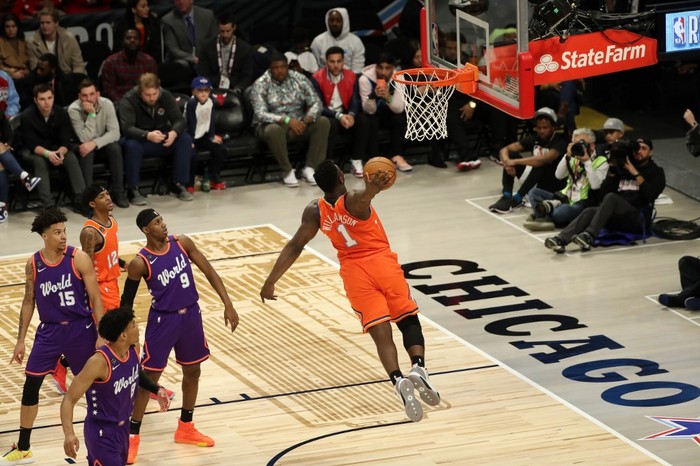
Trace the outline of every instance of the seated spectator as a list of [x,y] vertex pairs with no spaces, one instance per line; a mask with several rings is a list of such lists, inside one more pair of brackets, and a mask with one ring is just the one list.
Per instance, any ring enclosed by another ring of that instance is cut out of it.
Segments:
[[370,133],[368,145],[368,152],[371,157],[380,155],[378,134],[380,126],[389,126],[391,133],[390,149],[391,153],[390,159],[394,162],[398,170],[404,172],[410,172],[413,168],[403,157],[406,126],[406,117],[404,111],[404,103],[400,92],[391,85],[391,81],[396,65],[396,58],[388,53],[382,53],[379,58],[378,63],[364,67],[358,81],[360,99],[363,110],[367,116],[370,124]]
[[584,128],[574,130],[571,141],[567,148],[565,157],[561,158],[556,168],[555,175],[557,179],[566,179],[567,185],[559,192],[550,192],[536,186],[529,191],[528,196],[533,212],[525,222],[524,227],[533,231],[541,231],[552,230],[556,227],[562,228],[569,224],[584,208],[597,205],[597,192],[606,176],[608,168],[607,158],[603,155],[598,155],[595,151],[595,133],[590,129]]
[[325,66],[313,74],[313,83],[323,105],[322,115],[328,118],[330,123],[327,158],[332,158],[337,138],[340,132],[350,133],[352,137],[352,147],[351,162],[353,175],[359,178],[363,178],[363,170],[362,159],[366,156],[369,133],[369,124],[366,116],[362,111],[357,83],[356,74],[344,67],[343,49],[335,45],[327,49],[325,56]]
[[641,233],[651,227],[653,204],[666,186],[665,171],[652,160],[653,144],[650,139],[640,138],[634,143],[619,141],[613,144],[610,152],[608,174],[601,187],[602,203],[597,207],[587,207],[566,227],[558,235],[545,239],[545,247],[562,254],[570,242],[577,244],[582,251],[589,251],[602,228],[628,233]]
[[337,46],[343,48],[345,55],[345,66],[349,69],[356,73],[362,72],[365,65],[365,49],[364,45],[357,35],[350,32],[350,23],[347,9],[343,8],[333,8],[326,13],[325,20],[327,31],[316,36],[313,40],[310,47],[320,66],[325,66],[325,51],[332,46]]
[[139,34],[139,50],[149,55],[159,62],[164,62],[164,53],[163,34],[160,19],[157,14],[149,9],[149,4],[148,0],[128,0],[124,12],[124,16],[114,25],[114,45],[123,44],[125,34],[128,30],[133,29],[137,30]]
[[80,201],[82,193],[86,186],[80,168],[78,157],[70,150],[72,131],[69,115],[62,106],[54,104],[54,98],[53,91],[47,83],[37,85],[34,89],[34,105],[26,109],[20,114],[23,139],[23,145],[30,153],[29,158],[33,165],[35,174],[43,180],[38,187],[42,208],[52,207],[54,203],[51,193],[49,170],[51,166],[62,168],[65,172],[72,191],[74,210],[83,215],[89,215]]
[[39,30],[37,30],[28,44],[29,65],[30,69],[34,69],[42,55],[49,53],[56,55],[59,67],[65,74],[74,73],[86,75],[86,70],[85,63],[82,56],[79,44],[74,35],[59,25],[59,18],[57,10],[53,9],[43,9],[38,13],[39,21]]
[[58,62],[55,55],[48,53],[41,56],[37,62],[36,68],[32,70],[27,78],[22,81],[22,88],[20,92],[20,102],[21,108],[25,108],[29,106],[33,105],[33,90],[36,85],[41,84],[47,84],[54,91],[54,103],[64,107],[70,104],[73,100],[77,92],[72,76],[81,76],[75,75],[67,76],[58,66]]
[[192,68],[193,77],[197,75],[203,45],[217,35],[217,22],[212,11],[206,8],[193,5],[193,0],[174,0],[175,7],[163,17],[162,22],[167,61],[179,61],[187,64]]
[[6,119],[8,119],[19,113],[20,107],[20,97],[15,87],[13,79],[4,71],[0,71],[0,114],[4,115]]
[[287,144],[289,140],[310,140],[305,165],[301,171],[302,178],[311,185],[315,185],[314,175],[315,169],[326,156],[330,124],[327,118],[321,115],[322,105],[310,81],[302,74],[289,69],[286,57],[276,50],[272,54],[269,70],[256,80],[251,91],[251,101],[254,113],[253,123],[257,137],[267,143],[283,173],[283,184],[288,187],[295,187],[299,185],[296,175],[289,160]]
[[146,73],[139,78],[137,86],[125,94],[119,103],[119,113],[127,186],[127,192],[130,202],[135,205],[146,205],[146,200],[139,191],[142,161],[144,157],[169,157],[172,161],[172,180],[174,184],[173,194],[183,201],[192,201],[193,195],[185,189],[190,179],[190,165],[193,153],[192,148],[193,140],[187,132],[185,120],[172,94],[161,87],[159,78],[154,73]]
[[692,111],[687,108],[683,115],[684,120],[690,125],[690,128],[686,134],[686,144],[689,151],[694,157],[700,156],[700,127],[697,122]]
[[0,69],[8,74],[12,79],[17,80],[22,79],[27,77],[29,73],[29,60],[27,52],[27,46],[22,29],[20,21],[16,15],[12,13],[7,13],[0,20]]
[[225,13],[218,17],[218,35],[203,44],[200,61],[200,71],[201,75],[209,78],[214,88],[224,88],[229,89],[239,94],[253,82],[253,70],[252,47],[245,41],[235,36],[236,24],[232,16]]
[[186,104],[185,115],[187,131],[192,138],[196,149],[209,151],[211,155],[208,170],[209,179],[203,180],[209,183],[209,189],[203,187],[204,191],[226,189],[226,185],[220,178],[220,174],[227,152],[221,136],[215,134],[214,119],[214,105],[210,96],[212,85],[208,78],[201,76],[194,79],[191,86],[193,95]]
[[[310,48],[310,42],[308,30],[300,25],[292,29],[290,38],[292,45],[289,51],[285,52],[290,68],[296,71],[302,71],[312,74],[319,70],[319,65],[317,60]],[[300,70],[293,67],[298,65],[301,69]],[[296,61],[296,65],[292,64]]]
[[8,218],[9,184],[8,172],[18,177],[28,191],[32,191],[40,182],[42,178],[33,176],[23,169],[13,154],[11,144],[11,130],[7,119],[0,117],[0,218],[0,223],[6,222]]
[[99,76],[101,90],[103,95],[114,102],[118,101],[130,90],[135,86],[140,76],[146,73],[157,74],[157,65],[153,57],[139,50],[139,34],[137,30],[131,29],[125,32],[123,39],[123,49],[109,56],[102,65]]
[[[522,206],[524,197],[535,185],[547,191],[554,192],[563,188],[564,183],[555,176],[556,168],[560,160],[566,152],[567,140],[563,134],[555,132],[557,117],[555,111],[546,107],[538,110],[534,115],[535,135],[526,137],[520,141],[511,143],[500,150],[499,156],[503,165],[502,180],[502,197],[494,204],[488,207],[492,212],[505,213]],[[521,184],[517,192],[513,193],[514,183],[516,177],[520,179]],[[520,154],[525,151],[532,151],[532,157],[524,157]],[[532,169],[524,176],[525,170],[528,165]]]
[[94,162],[96,157],[106,160],[109,166],[111,177],[111,198],[118,207],[127,208],[129,204],[125,196],[123,183],[124,173],[122,152],[119,144],[120,134],[118,121],[113,103],[105,97],[101,97],[94,82],[89,79],[84,79],[79,86],[78,99],[69,105],[68,112],[73,129],[79,140],[78,154],[85,183],[88,187],[93,184]]
[[700,310],[700,258],[692,256],[684,256],[679,259],[678,266],[682,291],[676,294],[660,294],[658,298],[659,303],[668,307],[684,307],[690,310]]

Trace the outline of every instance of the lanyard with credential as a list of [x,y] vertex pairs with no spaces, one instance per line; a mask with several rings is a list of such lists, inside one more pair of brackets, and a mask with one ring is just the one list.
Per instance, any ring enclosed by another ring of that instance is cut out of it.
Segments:
[[227,66],[227,67],[224,71],[223,65],[223,61],[221,47],[221,41],[217,39],[217,54],[218,64],[221,74],[225,71],[227,76],[230,76],[231,71],[234,59],[234,56],[236,48],[236,42],[234,37],[232,44]]

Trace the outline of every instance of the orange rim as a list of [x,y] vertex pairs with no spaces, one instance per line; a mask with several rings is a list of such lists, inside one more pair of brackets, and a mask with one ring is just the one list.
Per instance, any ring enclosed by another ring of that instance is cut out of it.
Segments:
[[[417,86],[431,85],[432,86],[448,86],[457,84],[459,74],[457,70],[438,68],[414,68],[396,72],[392,77],[393,81],[406,85]],[[427,77],[433,77],[438,79],[426,80],[406,80],[401,77],[406,75],[416,78],[424,79]]]

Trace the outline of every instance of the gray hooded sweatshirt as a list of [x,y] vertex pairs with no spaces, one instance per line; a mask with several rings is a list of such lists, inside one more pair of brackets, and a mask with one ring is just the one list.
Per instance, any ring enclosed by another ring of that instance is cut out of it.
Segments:
[[[360,73],[365,65],[365,47],[361,40],[354,34],[350,32],[349,16],[346,8],[334,8],[326,12],[325,19],[327,31],[316,36],[312,42],[310,48],[321,66],[325,66],[325,51],[332,46],[338,46],[344,50],[344,55],[345,67],[356,73]],[[333,37],[329,30],[328,23],[329,14],[334,11],[339,12],[343,19],[343,24],[341,32],[338,37]]]

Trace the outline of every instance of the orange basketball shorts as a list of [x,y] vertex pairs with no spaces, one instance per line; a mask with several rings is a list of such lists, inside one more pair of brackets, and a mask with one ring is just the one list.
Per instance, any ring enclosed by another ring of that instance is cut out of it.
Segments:
[[360,259],[347,259],[341,264],[340,275],[343,281],[347,297],[353,309],[360,320],[365,333],[373,326],[386,321],[396,322],[408,316],[418,314],[418,307],[411,295],[410,290],[398,261],[396,253],[388,252]]
[[102,299],[105,312],[111,310],[116,309],[120,307],[120,299],[118,281],[117,279],[114,279],[106,281],[98,282],[100,290],[100,294]]

